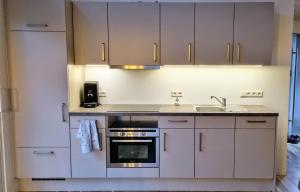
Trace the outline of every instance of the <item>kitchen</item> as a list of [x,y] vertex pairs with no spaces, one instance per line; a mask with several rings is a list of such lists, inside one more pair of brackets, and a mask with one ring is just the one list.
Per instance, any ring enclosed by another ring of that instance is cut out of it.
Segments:
[[[64,135],[69,135],[69,124],[71,133],[73,129],[78,128],[78,121],[72,125],[72,118],[78,114],[78,110],[82,114],[89,114],[94,111],[94,114],[98,114],[101,122],[105,126],[100,128],[106,128],[106,123],[100,116],[111,109],[105,109],[106,103],[108,107],[114,104],[128,104],[161,105],[170,104],[165,108],[158,109],[159,113],[165,115],[175,110],[179,115],[188,112],[192,116],[188,129],[196,130],[201,128],[201,124],[198,125],[199,118],[193,110],[193,105],[207,104],[214,105],[219,105],[215,100],[211,100],[210,96],[215,95],[227,98],[228,106],[235,104],[252,105],[265,105],[273,111],[280,114],[278,124],[279,130],[278,143],[284,143],[285,137],[285,115],[281,114],[287,114],[287,109],[288,87],[289,59],[288,52],[281,51],[285,45],[286,37],[284,35],[290,23],[281,18],[275,17],[279,23],[278,31],[274,32],[275,37],[278,48],[275,47],[273,53],[274,65],[280,66],[243,65],[234,66],[232,65],[223,65],[219,66],[213,65],[192,65],[180,66],[168,65],[160,66],[159,70],[128,71],[117,69],[111,69],[106,65],[94,65],[94,62],[84,63],[90,65],[68,65],[69,84],[58,84],[61,86],[51,88],[51,84],[49,84],[49,90],[61,90],[55,97],[53,92],[47,92],[48,90],[44,90],[46,94],[42,100],[34,100],[45,109],[53,109],[53,112],[48,111],[51,115],[47,115],[47,120],[42,113],[41,115],[39,106],[30,109],[30,112],[41,119],[36,118],[36,123],[44,127],[45,121],[54,122],[61,119],[61,114],[68,121],[67,106],[59,106],[63,102],[69,105],[69,109],[71,116],[69,122],[63,123],[63,126],[58,124],[62,122],[57,122],[56,130],[52,130],[42,135],[37,129],[34,133],[30,133],[23,129],[17,129],[16,140],[16,148],[33,147],[37,146],[42,147],[63,147],[65,151],[71,144],[61,137]],[[48,32],[53,35],[59,33],[64,33],[64,35],[57,35],[56,41],[51,41],[51,52],[44,46],[49,44],[46,36],[47,32],[26,32],[27,28],[15,28],[12,24],[9,28],[10,37],[9,38],[10,45],[22,45],[17,47],[9,46],[9,49],[11,70],[19,73],[13,79],[12,84],[14,95],[18,92],[23,94],[19,99],[19,106],[27,105],[21,101],[28,98],[22,97],[26,91],[31,92],[30,88],[33,93],[36,87],[43,87],[38,80],[43,78],[53,79],[53,77],[49,77],[40,62],[48,62],[43,58],[51,58],[51,62],[47,65],[53,65],[56,58],[59,64],[62,60],[69,64],[72,64],[72,57],[68,58],[69,54],[68,47],[63,45],[72,34],[68,34],[68,30],[60,32]],[[86,185],[93,180],[73,182],[68,183],[68,179],[64,182],[60,181],[56,182],[52,180],[48,181],[32,181],[29,179],[19,180],[20,189],[27,190],[123,190],[130,189],[130,182],[140,182],[131,179],[126,185],[119,185],[121,188],[112,188],[118,180],[104,180],[109,183],[105,188],[101,188],[101,184],[94,183],[91,187]],[[78,109],[80,103],[80,92],[84,81],[98,81],[101,95],[100,101],[104,108],[90,109]],[[202,190],[217,189],[221,190],[216,186],[228,186],[227,190],[232,189],[234,185],[227,181],[225,183],[213,181],[204,184],[201,180],[193,184],[194,180],[185,181],[186,185],[193,186],[195,188],[175,188],[179,187],[181,180],[172,187],[168,188],[160,188],[166,190]],[[32,72],[18,66],[16,67],[13,63],[23,63],[21,55],[25,57],[28,55],[37,55],[41,57],[29,57],[35,62],[31,62],[36,71],[45,71],[42,73],[36,73],[34,78]],[[259,91],[263,90],[264,94],[263,98],[246,98],[240,97],[241,91]],[[74,25],[75,64],[78,54],[76,59],[76,46],[76,42],[80,41],[82,36],[83,42],[89,42],[93,35],[78,36],[79,30],[75,30],[77,25]],[[284,158],[285,154],[283,145],[278,145],[278,158],[282,159],[277,167],[278,172],[284,173]],[[67,65],[60,65],[54,70],[62,70],[61,75],[56,75],[57,78],[51,83],[56,84],[64,82],[67,75],[63,75],[67,70]],[[152,46],[146,51],[151,53],[148,59],[159,60],[154,58],[160,58],[159,44]],[[26,74],[36,80],[33,87],[23,87],[13,83],[17,82],[22,83],[22,80],[26,80]],[[126,55],[114,57],[113,54],[124,54],[122,53],[109,51],[109,61],[119,64],[118,62],[124,62]],[[101,49],[88,49],[81,46],[78,48],[83,48],[83,56],[95,55],[99,56]],[[187,62],[196,59],[192,51],[189,55],[189,44],[184,45],[184,55]],[[279,1],[275,3],[275,10],[284,15],[288,5]],[[170,96],[172,91],[177,91],[183,94],[179,99],[180,107],[173,107],[176,98]],[[44,100],[50,101],[61,96],[66,98],[66,101],[57,100],[59,110],[57,112],[57,107],[54,108],[51,103],[44,102]],[[149,185],[146,179],[142,179],[140,188],[131,188],[131,190],[146,190]],[[37,42],[38,37],[40,45],[34,44],[38,47],[34,49],[25,49],[21,47]],[[22,121],[30,123],[27,119],[32,118],[28,112],[19,117]],[[115,34],[115,38],[109,40],[109,48],[122,40],[115,41],[119,35]],[[80,27],[82,33],[87,33],[91,31],[91,27]],[[92,6],[87,9],[89,13],[99,14],[104,12],[93,12],[92,8],[97,10],[96,6]],[[236,128],[232,121],[232,117],[227,117],[231,123],[227,128],[235,129]],[[97,58],[97,62],[108,59],[105,51],[101,58]],[[77,15],[73,13],[73,23],[77,21],[81,24]],[[211,188],[205,189],[200,186],[207,185],[211,182]],[[254,188],[261,187],[266,187],[255,182]],[[99,43],[107,52],[106,44]],[[163,186],[163,180],[157,180],[158,184]],[[228,51],[227,46],[222,46],[222,50]],[[230,61],[236,54],[229,54]],[[64,166],[56,170],[67,170]],[[54,50],[62,50],[63,55]],[[61,113],[61,107],[64,107],[64,114]],[[142,58],[135,58],[141,63]],[[25,170],[26,175],[32,170]],[[39,36],[33,36],[34,33],[39,33]],[[56,143],[53,142],[52,138],[56,138]],[[61,139],[57,137],[56,133],[62,133],[58,135]],[[158,124],[163,120],[158,119]],[[120,23],[126,23],[125,19]],[[126,54],[130,54],[130,48]],[[69,95],[65,92],[69,89]],[[49,75],[54,72],[48,71]],[[90,19],[99,18],[95,16]],[[165,127],[159,125],[160,129]],[[119,21],[119,17],[114,21]],[[53,27],[49,23],[49,28]],[[151,36],[156,31],[152,31]],[[65,95],[60,95],[63,91]],[[243,181],[239,181],[243,186]],[[60,31],[55,28],[54,31]],[[157,53],[152,55],[153,51]],[[280,86],[280,92],[277,90]],[[22,37],[23,33],[26,38]],[[108,37],[112,38],[113,34]],[[133,61],[125,61],[129,63]],[[133,108],[133,113],[129,114],[135,114]],[[59,14],[54,15],[59,17]],[[20,128],[23,125],[19,124]],[[192,40],[186,42],[193,42]],[[284,64],[288,66],[281,66]],[[42,178],[38,176],[35,178]],[[82,58],[83,60],[88,58]],[[121,11],[116,12],[121,13]]]

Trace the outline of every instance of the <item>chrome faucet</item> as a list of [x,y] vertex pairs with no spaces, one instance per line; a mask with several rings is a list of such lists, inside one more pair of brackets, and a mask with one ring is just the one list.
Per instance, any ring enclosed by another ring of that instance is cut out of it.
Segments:
[[211,96],[211,99],[214,99],[215,98],[221,105],[223,109],[226,109],[226,98],[221,97]]

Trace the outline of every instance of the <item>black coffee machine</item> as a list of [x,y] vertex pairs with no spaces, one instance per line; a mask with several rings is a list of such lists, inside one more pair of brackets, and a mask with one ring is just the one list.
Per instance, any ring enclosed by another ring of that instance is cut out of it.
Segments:
[[82,107],[89,108],[93,108],[99,106],[98,93],[98,82],[94,81],[87,81],[89,82],[85,82],[84,85],[83,90]]

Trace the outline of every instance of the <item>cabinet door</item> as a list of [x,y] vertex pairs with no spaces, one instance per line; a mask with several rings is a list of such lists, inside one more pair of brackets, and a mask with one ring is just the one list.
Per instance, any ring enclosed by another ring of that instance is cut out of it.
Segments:
[[159,4],[158,3],[112,3],[108,5],[109,33],[109,51],[110,65],[157,65],[159,61]]
[[234,162],[234,129],[196,129],[195,134],[195,178],[233,178]]
[[14,114],[15,137],[17,147],[64,147],[69,146],[69,136],[67,112],[67,63],[66,36],[66,32],[16,32],[9,32],[9,57],[11,69],[11,75],[13,92]]
[[65,21],[66,14],[65,9],[66,9],[64,0],[7,0],[8,8],[8,26],[9,30],[19,30],[42,31],[66,31],[66,19]]
[[75,55],[75,60],[76,64],[101,64],[108,63],[108,39],[107,16],[107,3],[89,2],[73,2],[73,12],[74,16],[73,20],[74,26],[74,33]]
[[103,129],[98,129],[99,139],[101,150],[97,151],[94,151],[87,154],[82,154],[81,151],[81,143],[80,139],[76,138],[76,136],[78,129],[71,129],[71,151],[72,173],[72,178],[105,178],[106,176],[106,156],[105,135],[105,130]]
[[234,63],[239,64],[271,64],[272,51],[273,45],[273,34],[274,26],[273,28],[274,20],[273,22],[274,12],[274,3],[236,3],[235,8],[234,36],[235,47],[234,48]]
[[232,55],[233,33],[234,6],[233,3],[197,3],[195,11],[195,64],[232,64]]
[[194,129],[160,129],[160,136],[161,140],[160,145],[160,177],[165,178],[194,178]]
[[274,170],[274,163],[275,155],[274,157],[275,147],[275,129],[237,129],[235,135],[235,178],[258,178],[269,179],[273,178]]
[[194,64],[194,3],[162,3],[161,6],[161,62],[164,66],[164,64]]

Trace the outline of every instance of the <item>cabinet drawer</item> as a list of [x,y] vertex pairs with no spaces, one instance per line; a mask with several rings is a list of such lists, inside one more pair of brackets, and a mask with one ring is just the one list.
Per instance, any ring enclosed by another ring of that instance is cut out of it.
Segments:
[[197,128],[234,128],[235,124],[235,117],[233,116],[228,116],[224,117],[220,116],[200,116],[195,118],[196,123],[195,126]]
[[253,116],[248,116],[244,117],[236,117],[236,128],[246,128],[244,129],[251,128],[265,128],[275,129],[276,127],[276,117],[271,117],[257,116],[251,117]]
[[194,116],[165,116],[163,117],[159,117],[159,119],[158,124],[159,128],[194,128]]
[[17,148],[16,151],[17,173],[17,178],[70,178],[70,152],[69,148]]
[[41,31],[66,31],[65,10],[65,0],[11,0],[7,1],[8,5],[8,24],[9,30],[20,30]]
[[97,128],[105,128],[105,116],[70,116],[70,128],[79,128],[80,124],[80,120],[96,120]]

